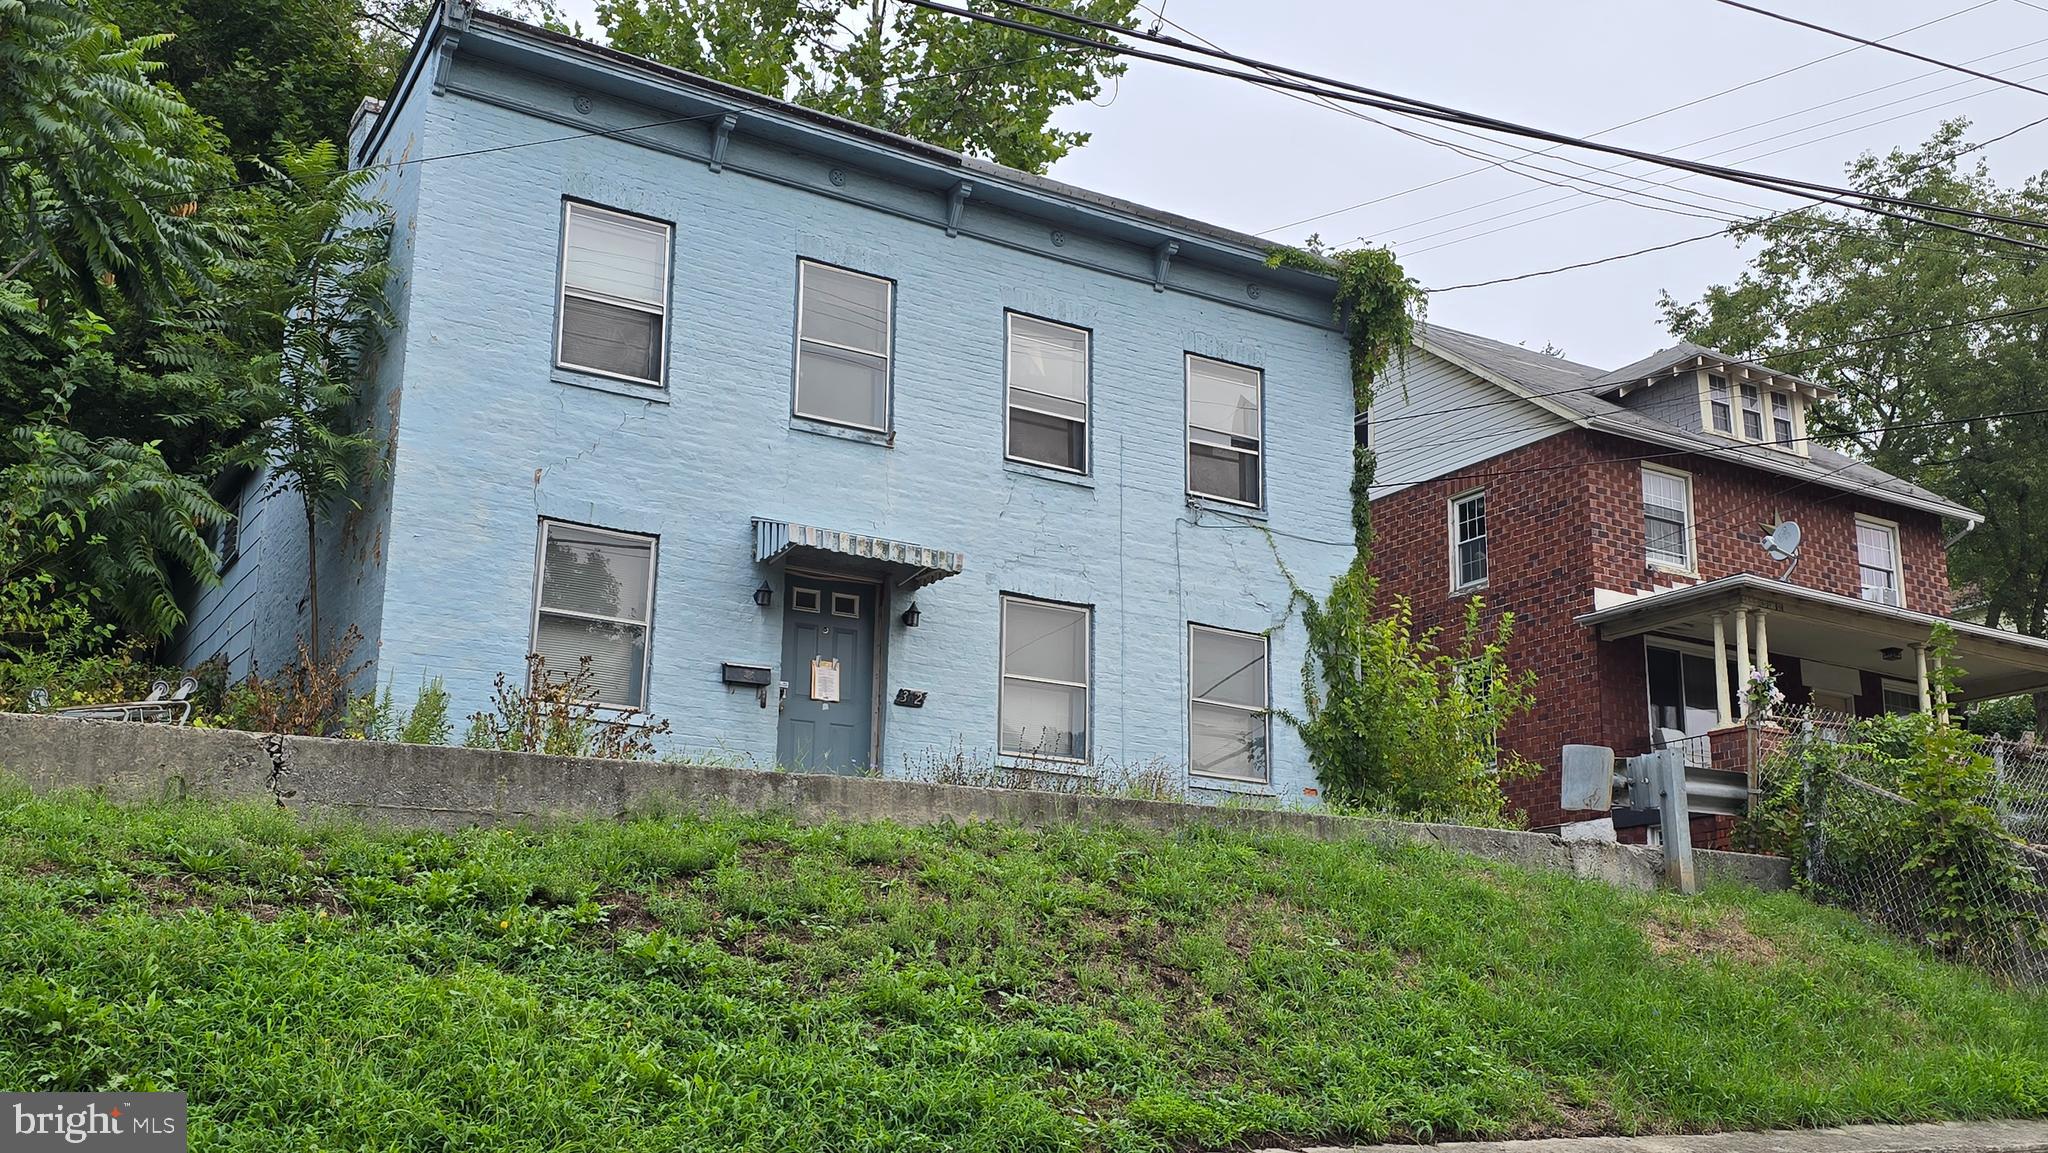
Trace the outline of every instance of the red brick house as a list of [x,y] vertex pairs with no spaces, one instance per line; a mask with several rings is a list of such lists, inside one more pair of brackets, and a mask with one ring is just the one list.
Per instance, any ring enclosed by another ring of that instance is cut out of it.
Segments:
[[[1602,815],[1559,808],[1558,760],[1564,743],[1605,744],[1626,755],[1683,738],[1695,779],[1747,783],[1741,690],[1745,669],[1768,664],[1789,702],[1860,715],[1931,707],[1923,647],[1933,626],[1952,611],[1945,547],[1982,520],[1974,511],[1806,439],[1806,414],[1826,389],[1696,345],[1681,344],[1613,372],[1441,327],[1426,326],[1404,368],[1384,385],[1360,432],[1378,455],[1373,566],[1383,597],[1408,597],[1419,625],[1456,634],[1470,597],[1483,596],[1488,621],[1509,610],[1517,617],[1510,661],[1537,674],[1536,707],[1502,734],[1502,745],[1546,770],[1511,786],[1511,797],[1537,829]],[[2048,642],[1954,620],[1960,703],[2048,687]],[[1794,560],[1774,560],[1761,541],[1784,521],[1798,523],[1801,541]],[[1725,822],[1695,832],[1712,844]]]

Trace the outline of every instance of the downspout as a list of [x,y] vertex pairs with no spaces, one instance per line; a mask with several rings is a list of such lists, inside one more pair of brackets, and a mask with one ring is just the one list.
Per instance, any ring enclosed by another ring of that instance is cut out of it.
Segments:
[[1966,520],[1960,530],[1944,540],[1943,545],[1945,553],[1973,531],[1981,524],[1982,520]]

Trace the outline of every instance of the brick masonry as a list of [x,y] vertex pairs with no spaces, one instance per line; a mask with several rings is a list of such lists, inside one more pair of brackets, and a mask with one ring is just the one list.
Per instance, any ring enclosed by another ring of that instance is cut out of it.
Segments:
[[[1641,638],[1602,642],[1573,619],[1593,609],[1596,588],[1640,593],[1686,580],[1653,570],[1646,562],[1639,459],[1657,450],[1622,438],[1573,429],[1374,501],[1375,544],[1372,565],[1383,598],[1407,597],[1419,628],[1442,628],[1445,644],[1457,642],[1469,594],[1451,595],[1449,499],[1481,487],[1486,489],[1489,567],[1483,623],[1490,631],[1507,611],[1515,615],[1509,661],[1538,675],[1534,709],[1503,732],[1503,747],[1542,767],[1542,773],[1509,785],[1510,800],[1539,828],[1600,815],[1559,809],[1557,765],[1563,743],[1606,744],[1625,755],[1648,750],[1647,678]],[[1939,517],[1744,467],[1722,459],[1686,455],[1660,458],[1654,463],[1691,474],[1699,580],[1750,572],[1778,579],[1784,572],[1757,545],[1762,532],[1780,517],[1800,522],[1805,541],[1790,583],[1853,597],[1859,592],[1854,525],[1858,512],[1899,525],[1907,607],[1940,615],[1950,610],[1948,576]],[[1725,843],[1727,821],[1699,820],[1695,840],[1708,846]]]

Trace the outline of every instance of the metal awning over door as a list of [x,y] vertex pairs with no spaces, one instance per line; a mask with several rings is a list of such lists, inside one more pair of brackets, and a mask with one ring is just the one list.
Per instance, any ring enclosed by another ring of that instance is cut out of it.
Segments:
[[940,549],[851,532],[764,518],[753,518],[756,562],[767,564],[786,564],[846,571],[883,573],[895,576],[898,589],[912,590],[961,573],[964,568],[964,553]]

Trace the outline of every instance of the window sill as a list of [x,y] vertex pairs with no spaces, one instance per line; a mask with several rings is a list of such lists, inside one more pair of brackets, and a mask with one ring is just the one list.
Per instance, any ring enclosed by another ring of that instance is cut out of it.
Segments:
[[840,425],[793,414],[788,421],[790,430],[855,442],[872,444],[887,448],[893,447],[893,433]]
[[1244,519],[1263,522],[1269,519],[1268,509],[1261,507],[1254,507],[1189,493],[1186,499],[1187,506],[1193,509],[1209,511]]
[[1093,781],[1099,776],[1089,762],[1036,759],[1019,757],[1014,754],[1002,754],[997,761],[998,767],[1005,770],[1071,779]]
[[1005,458],[1003,465],[1004,471],[1015,475],[1028,476],[1087,489],[1095,489],[1096,483],[1092,476]]
[[1487,591],[1489,581],[1481,580],[1474,583],[1453,588],[1450,593],[1451,599],[1460,599]]
[[1661,575],[1686,578],[1695,580],[1699,579],[1699,574],[1696,568],[1649,560],[1646,563],[1646,570]]
[[551,378],[554,383],[618,395],[653,403],[668,404],[670,400],[667,389],[661,386],[634,383],[556,366],[551,370]]
[[1188,785],[1190,790],[1272,798],[1278,798],[1279,794],[1270,782],[1260,782],[1207,776],[1190,771]]

